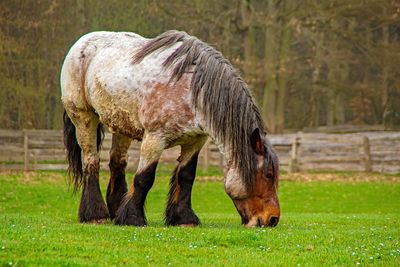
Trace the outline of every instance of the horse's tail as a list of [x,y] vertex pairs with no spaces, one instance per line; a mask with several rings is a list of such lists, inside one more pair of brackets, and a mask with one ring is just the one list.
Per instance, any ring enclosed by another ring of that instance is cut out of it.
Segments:
[[[64,144],[66,149],[67,155],[68,165],[68,174],[70,181],[73,185],[75,193],[82,185],[83,183],[83,173],[81,152],[81,148],[78,143],[76,136],[76,130],[75,126],[72,122],[65,110],[64,111],[63,117],[64,127]],[[99,123],[97,130],[97,149],[99,152],[102,141],[104,137],[104,133],[102,125]]]
[[64,127],[64,144],[66,149],[67,155],[68,165],[69,163],[68,170],[68,175],[74,187],[74,193],[78,190],[82,184],[83,180],[83,174],[81,154],[81,148],[78,143],[76,136],[76,130],[75,126],[72,122],[65,110],[64,111],[63,117]]

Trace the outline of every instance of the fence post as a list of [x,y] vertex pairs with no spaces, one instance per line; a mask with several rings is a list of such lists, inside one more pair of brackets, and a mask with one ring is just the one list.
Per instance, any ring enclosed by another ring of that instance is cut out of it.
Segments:
[[203,168],[206,173],[208,173],[209,169],[209,151],[210,147],[209,145],[209,141],[207,141],[204,148],[204,153],[203,164]]
[[24,142],[24,171],[28,171],[29,167],[29,153],[28,148],[29,150],[28,143],[29,141],[27,131],[25,130],[23,130]]
[[224,167],[224,155],[221,153],[219,153],[219,167],[224,176],[225,176],[226,172],[225,174],[226,169]]
[[292,142],[291,151],[291,156],[289,164],[289,173],[297,172],[299,171],[297,157],[298,152],[299,138],[296,133],[296,135],[293,138]]
[[370,150],[370,144],[369,139],[367,136],[363,136],[363,143],[364,161],[364,168],[365,172],[372,172],[372,162]]

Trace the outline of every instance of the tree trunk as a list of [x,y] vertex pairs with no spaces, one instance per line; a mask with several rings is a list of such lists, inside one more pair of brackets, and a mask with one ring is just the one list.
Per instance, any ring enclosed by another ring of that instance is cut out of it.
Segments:
[[289,71],[290,52],[292,40],[292,32],[290,26],[288,25],[289,19],[289,15],[284,15],[291,12],[294,7],[294,1],[285,1],[283,3],[282,14],[285,16],[282,16],[281,29],[282,29],[280,49],[279,67],[277,103],[276,110],[276,120],[275,133],[282,133],[284,128],[285,122],[285,106],[287,87],[287,83]]
[[276,116],[277,94],[278,90],[277,75],[277,51],[278,53],[277,44],[278,37],[277,32],[277,12],[278,10],[275,1],[268,1],[268,13],[265,34],[264,62],[264,72],[265,82],[263,98],[262,105],[262,114],[263,118],[266,123],[269,132],[274,133],[276,132]]
[[253,12],[251,4],[251,0],[240,0],[237,12],[237,26],[242,36],[244,43],[244,61],[243,68],[247,81],[251,83],[254,78],[255,54],[255,41],[253,19]]
[[[263,102],[263,117],[267,124],[269,130],[273,133],[282,133],[285,122],[285,108],[286,92],[288,72],[288,66],[291,42],[291,30],[288,24],[289,19],[287,14],[292,10],[294,3],[293,1],[283,2],[280,7],[272,1],[268,1],[268,6],[270,23],[266,25],[265,59],[264,69],[266,80],[265,84]],[[280,23],[278,20],[278,14],[282,17]]]

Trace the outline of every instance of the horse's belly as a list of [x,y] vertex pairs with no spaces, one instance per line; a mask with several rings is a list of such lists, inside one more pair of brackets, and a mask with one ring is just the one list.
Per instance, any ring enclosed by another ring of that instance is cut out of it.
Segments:
[[100,121],[109,128],[110,132],[114,133],[118,133],[129,137],[133,139],[140,140],[142,139],[144,130],[143,129],[138,122],[136,114],[122,108],[116,108],[111,110],[106,111],[99,114]]

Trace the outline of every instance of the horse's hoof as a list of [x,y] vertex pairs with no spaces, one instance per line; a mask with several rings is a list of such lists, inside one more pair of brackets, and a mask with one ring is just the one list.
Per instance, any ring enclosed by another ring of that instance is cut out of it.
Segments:
[[199,225],[197,224],[178,224],[177,226],[186,228],[187,227],[196,227]]
[[107,219],[103,218],[105,219],[94,219],[87,222],[87,223],[92,224],[105,224],[107,223]]
[[176,206],[166,212],[165,222],[166,226],[173,226],[190,227],[194,227],[199,225],[200,224],[200,220],[199,219],[193,211],[194,210],[188,209],[182,210],[178,215],[177,211],[177,207]]
[[115,225],[119,225],[124,226],[124,225],[131,226],[139,226],[144,227],[148,225],[145,222],[141,221],[134,220],[124,221],[119,220],[115,219],[114,222]]
[[99,224],[103,224],[106,223],[108,218],[109,218],[109,214],[107,210],[105,209],[100,212],[96,214],[88,213],[83,213],[79,214],[79,218],[80,222],[85,223]]
[[125,218],[122,216],[118,216],[118,214],[114,221],[114,224],[117,225],[122,225],[135,226],[142,227],[147,226],[147,224],[146,220],[142,217],[141,217],[134,215],[126,216]]

